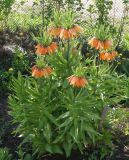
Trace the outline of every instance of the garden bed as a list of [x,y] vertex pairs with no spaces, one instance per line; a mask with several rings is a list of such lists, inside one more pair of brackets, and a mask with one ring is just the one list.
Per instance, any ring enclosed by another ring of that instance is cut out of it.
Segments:
[[[111,0],[96,0],[85,10],[83,3],[79,0],[50,0],[34,1],[32,5],[24,7],[27,3],[23,1],[19,2],[18,7],[14,1],[16,0],[3,0],[0,4],[0,160],[95,160],[129,160],[129,60],[128,51],[129,53],[129,37],[124,30],[128,25],[128,21],[129,1],[123,1],[123,15],[119,18],[115,19],[115,12],[112,14],[115,2]],[[22,7],[18,10],[19,5]],[[88,18],[81,18],[83,16]]]

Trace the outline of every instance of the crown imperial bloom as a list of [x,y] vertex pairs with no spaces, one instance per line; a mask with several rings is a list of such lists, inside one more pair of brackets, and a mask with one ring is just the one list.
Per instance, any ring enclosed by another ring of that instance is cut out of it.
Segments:
[[32,67],[32,76],[36,78],[46,77],[50,75],[53,71],[53,69],[52,68],[48,66],[44,68],[38,68],[36,65]]
[[98,50],[104,49],[105,50],[111,48],[112,44],[112,41],[108,40],[106,40],[102,41],[94,37],[90,40],[89,40],[88,44],[93,48],[97,49]]
[[68,76],[68,80],[69,84],[73,86],[78,88],[82,88],[86,86],[87,84],[88,86],[88,82],[85,78],[73,75],[69,77]]
[[36,54],[40,55],[44,55],[54,53],[56,51],[57,47],[57,43],[53,42],[47,47],[45,47],[39,44],[35,47],[36,49]]
[[66,29],[62,27],[56,28],[52,28],[49,30],[49,34],[55,36],[56,36],[63,39],[71,39],[77,36],[77,34],[83,31],[82,27],[78,26],[80,25],[75,25],[75,26],[69,29]]
[[116,51],[112,51],[111,53],[109,52],[101,52],[100,55],[100,60],[105,60],[109,61],[114,59],[115,57],[116,59],[117,53]]

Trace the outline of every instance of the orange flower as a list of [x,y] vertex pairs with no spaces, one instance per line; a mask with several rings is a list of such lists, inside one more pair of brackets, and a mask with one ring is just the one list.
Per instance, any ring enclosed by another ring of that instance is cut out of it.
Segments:
[[111,52],[113,57],[114,59],[117,55],[118,57],[118,55],[117,51],[113,51]]
[[94,37],[94,38],[91,39],[88,43],[90,46],[98,50],[105,49],[105,50],[111,48],[112,44],[113,43],[109,40],[101,41]]
[[47,52],[48,53],[53,53],[53,52],[50,46],[49,46],[46,48]]
[[61,33],[60,34],[60,38],[68,39],[72,39],[73,38],[77,35],[74,29],[72,28],[70,29],[62,29]]
[[81,27],[77,25],[76,24],[73,28],[75,32],[79,33],[83,31],[82,27]]
[[67,29],[62,29],[62,30],[60,34],[60,38],[69,39],[73,38],[78,34],[76,33],[80,33],[82,30],[83,29],[79,26],[74,26],[73,28]]
[[53,72],[53,69],[51,67],[47,67],[43,69],[42,72],[44,77],[48,76],[49,75]]
[[56,36],[61,38],[68,39],[74,38],[77,34],[78,32],[79,34],[82,30],[83,29],[79,26],[78,25],[74,26],[74,27],[69,29],[59,28],[52,28],[49,30],[49,34]]
[[62,28],[60,27],[58,28],[51,28],[48,32],[49,34],[55,36],[59,37],[62,30]]
[[32,69],[32,76],[36,77],[37,78],[41,78],[43,76],[42,73],[42,69],[38,68],[37,66],[33,66]]
[[46,76],[50,75],[53,71],[51,67],[47,67],[40,69],[40,67],[39,69],[36,65],[32,67],[32,76],[34,76],[36,78],[46,77]]
[[36,48],[36,54],[44,55],[47,54],[47,49],[42,46],[43,45],[38,44],[35,48]]
[[96,48],[97,48],[98,44],[99,39],[98,41],[98,39],[94,37],[94,38],[91,39],[88,43],[91,47]]
[[69,31],[66,29],[62,29],[61,33],[60,34],[60,38],[69,39],[70,38],[69,35]]
[[52,42],[50,46],[50,47],[53,51],[54,52],[57,48],[57,43],[56,42]]
[[76,37],[77,33],[74,28],[72,28],[68,30],[69,36],[69,38],[73,38]]
[[55,30],[55,34],[58,38],[59,37],[62,30],[62,28],[56,28]]
[[97,51],[98,50],[104,49],[104,42],[102,41],[98,41],[98,43],[96,47]]
[[68,80],[68,81],[70,84],[71,85],[78,88],[81,88],[86,87],[84,86],[88,84],[88,81],[84,78],[73,75],[69,77]]
[[111,48],[112,44],[112,41],[108,40],[105,40],[104,43],[104,49],[108,49]]
[[38,48],[36,50],[36,54],[45,55],[50,53],[54,53],[57,48],[57,44],[54,42],[53,42],[47,47],[43,47],[43,46],[39,44],[35,47]]
[[105,60],[109,61],[113,59],[117,56],[117,52],[115,51],[110,52],[112,53],[106,52],[101,52],[100,55],[100,60]]
[[47,49],[47,53],[54,53],[57,48],[57,44],[54,42],[52,42],[51,45],[46,48]]

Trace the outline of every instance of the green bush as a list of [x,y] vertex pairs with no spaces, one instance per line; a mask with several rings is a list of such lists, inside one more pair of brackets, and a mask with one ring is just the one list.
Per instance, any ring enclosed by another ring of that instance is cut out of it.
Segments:
[[[80,53],[76,48],[72,48],[78,42],[77,38],[82,31],[82,29],[75,20],[75,14],[71,11],[66,10],[60,14],[60,12],[55,12],[52,27],[49,32],[44,32],[37,44],[36,49],[36,60],[35,64],[32,68],[32,76],[24,76],[19,73],[18,78],[13,78],[12,89],[12,94],[9,98],[10,114],[13,118],[13,123],[19,124],[16,130],[17,133],[24,137],[25,142],[32,142],[34,153],[38,152],[39,155],[46,153],[56,154],[54,153],[65,154],[68,158],[73,150],[80,150],[81,154],[89,146],[97,146],[98,143],[102,146],[106,145],[100,149],[100,159],[103,159],[108,152],[107,148],[111,146],[111,140],[110,136],[103,126],[103,113],[106,106],[110,107],[119,103],[129,97],[129,79],[124,75],[120,75],[116,73],[111,61],[115,61],[117,53],[113,51],[110,53],[106,50],[112,50],[112,43],[106,33],[106,26],[99,28],[99,32],[90,41],[91,48],[95,48],[93,54],[97,58],[83,59]],[[59,43],[48,41],[50,34],[58,38]],[[108,41],[111,44],[105,47],[105,45]],[[93,43],[95,39],[95,46]]]
[[2,19],[2,13],[5,17],[6,16],[10,13],[11,7],[15,1],[16,0],[1,0],[0,5],[0,15]]
[[6,29],[7,26],[8,16],[11,11],[11,8],[15,1],[16,0],[1,0],[0,3],[0,32],[2,29],[2,31]]
[[12,160],[12,157],[8,150],[5,148],[0,148],[0,160]]
[[54,67],[55,72],[52,76],[47,78],[35,79],[31,77],[25,77],[19,74],[18,79],[14,78],[12,88],[14,94],[9,97],[10,110],[10,114],[13,118],[13,123],[20,123],[16,131],[18,133],[30,141],[32,141],[34,149],[40,153],[40,154],[48,152],[51,153],[65,153],[68,157],[73,149],[79,149],[82,153],[85,147],[86,148],[88,144],[96,144],[101,138],[102,142],[105,137],[100,131],[99,125],[101,120],[101,116],[104,106],[118,104],[121,100],[126,99],[128,79],[124,76],[119,76],[115,71],[111,71],[111,68],[106,64],[101,64],[99,67],[99,73],[94,61],[87,59],[84,64],[88,67],[84,68],[86,72],[85,75],[87,77],[89,84],[86,88],[79,89],[71,87],[68,83],[67,80],[68,75],[71,75],[80,61],[80,56],[76,55],[71,55],[70,59],[68,62],[61,53],[55,54],[57,55],[52,55],[48,58],[50,63]]
[[9,90],[9,86],[12,76],[18,77],[17,76],[19,71],[23,74],[28,74],[29,62],[30,64],[29,59],[29,55],[25,52],[21,51],[17,48],[16,48],[13,54],[11,55],[13,56],[9,56],[5,55],[1,57],[0,66],[0,79],[1,83],[0,84],[0,97],[5,97],[3,96],[8,95]]
[[22,31],[24,32],[36,30],[36,29],[41,27],[42,23],[41,19],[42,19],[41,15],[37,14],[32,15],[32,13],[27,13],[29,14],[13,12],[9,15],[7,25],[9,29],[13,32],[16,32],[18,29],[18,31]]

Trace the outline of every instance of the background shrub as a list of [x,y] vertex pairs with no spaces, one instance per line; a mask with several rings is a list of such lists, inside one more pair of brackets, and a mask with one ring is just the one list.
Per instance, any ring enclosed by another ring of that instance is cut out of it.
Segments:
[[8,149],[4,148],[0,148],[0,160],[11,160],[12,158],[11,154],[9,153]]
[[1,58],[0,67],[0,82],[1,80],[0,87],[0,97],[3,97],[8,95],[9,90],[9,86],[12,76],[18,77],[17,76],[19,71],[20,72],[24,75],[24,74],[28,74],[29,73],[28,69],[29,69],[30,60],[29,59],[29,55],[28,55],[24,52],[22,51],[18,48],[16,48],[12,54],[13,55],[1,55],[0,60]]

